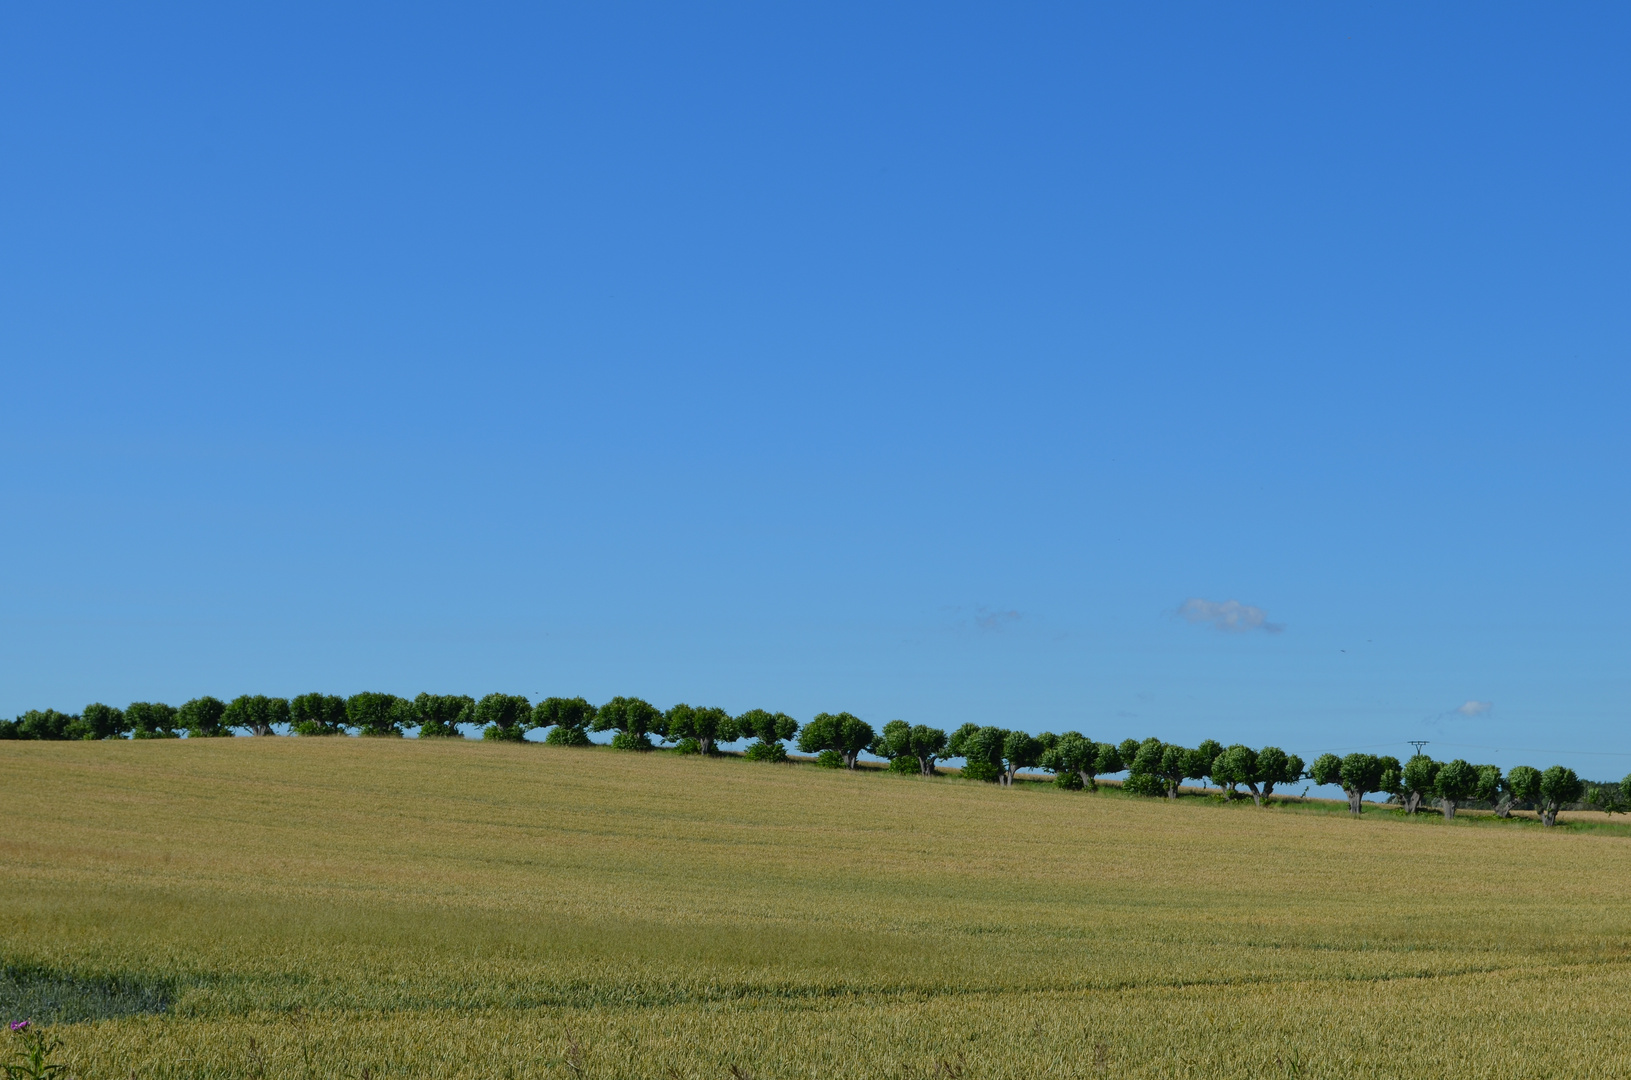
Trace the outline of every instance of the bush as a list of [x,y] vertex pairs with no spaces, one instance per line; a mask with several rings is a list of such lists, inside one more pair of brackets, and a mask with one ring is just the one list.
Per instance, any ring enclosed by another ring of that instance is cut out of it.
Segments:
[[822,751],[815,757],[814,764],[819,767],[839,769],[845,767],[845,762],[842,754],[835,750],[827,749]]
[[591,741],[586,733],[580,728],[574,727],[556,726],[551,728],[543,741],[547,745],[556,746],[579,747],[591,745]]
[[620,731],[612,738],[611,745],[614,749],[636,751],[648,751],[653,749],[653,745],[648,737],[643,733],[635,733]]
[[1057,772],[1053,781],[1055,786],[1068,790],[1082,790],[1085,785],[1079,772],[1068,770]]
[[960,775],[966,779],[988,782],[992,782],[998,780],[1002,774],[1002,767],[990,761],[981,759],[968,760],[962,769]]
[[518,726],[501,727],[495,724],[491,724],[483,729],[482,738],[489,741],[500,741],[519,742],[524,741],[524,730]]
[[784,745],[780,742],[766,742],[761,740],[752,744],[746,749],[744,756],[747,760],[773,762],[784,762],[788,760],[788,753]]
[[1166,784],[1160,777],[1146,773],[1136,773],[1129,776],[1122,786],[1122,790],[1129,793],[1144,796],[1160,796],[1166,794]]
[[889,763],[887,771],[892,773],[908,775],[921,775],[921,768],[916,758],[911,756],[902,755],[892,758]]
[[694,737],[686,737],[680,739],[673,748],[678,754],[702,754],[702,745],[699,739]]

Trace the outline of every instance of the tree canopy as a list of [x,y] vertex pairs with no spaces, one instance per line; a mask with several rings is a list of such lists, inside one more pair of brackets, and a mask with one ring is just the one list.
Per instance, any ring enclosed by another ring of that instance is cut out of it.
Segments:
[[125,708],[125,717],[130,726],[132,739],[177,738],[177,708],[163,703],[134,702]]
[[1310,771],[1310,775],[1317,783],[1341,786],[1348,797],[1351,812],[1357,815],[1363,813],[1363,799],[1366,794],[1385,792],[1398,786],[1403,769],[1395,757],[1356,752],[1341,758],[1329,753],[1319,755]]
[[632,750],[649,750],[653,748],[649,734],[663,735],[663,714],[648,702],[640,698],[619,696],[598,707],[591,728],[596,731],[616,731],[611,744],[614,748]]
[[465,723],[474,723],[475,700],[467,695],[435,695],[420,692],[412,701],[413,720],[417,727],[417,735],[421,738],[462,738],[459,725]]
[[276,726],[291,723],[290,703],[286,699],[269,697],[265,695],[241,695],[228,704],[223,713],[222,722],[229,729],[244,730],[255,736],[269,736],[275,734]]
[[1462,759],[1453,759],[1438,769],[1434,784],[1434,793],[1439,798],[1441,809],[1446,820],[1453,819],[1458,805],[1475,797],[1480,783],[1478,771],[1468,762]]
[[532,722],[533,709],[529,700],[524,696],[490,692],[478,701],[472,711],[472,721],[482,728],[482,737],[487,740],[507,741],[522,742],[526,731]]
[[709,756],[716,753],[716,742],[731,742],[741,737],[740,728],[735,718],[723,708],[693,706],[682,703],[671,707],[664,716],[664,732],[668,740],[682,743],[682,748],[691,749],[686,740],[693,744],[695,751]]
[[411,702],[392,694],[380,692],[360,692],[347,698],[345,703],[348,723],[357,729],[361,737],[401,737],[404,733],[403,729],[415,722]]
[[1043,736],[1041,740],[1046,747],[1039,763],[1044,768],[1055,773],[1055,785],[1071,789],[1087,788],[1097,790],[1097,776],[1121,771],[1124,767],[1117,749],[1113,744],[1095,742],[1078,732],[1070,731],[1055,737]]
[[1019,770],[1039,766],[1045,748],[1039,739],[1023,731],[1009,731],[1004,738],[1002,746],[1003,769],[1001,780],[1002,786],[1011,786]]
[[1543,825],[1549,827],[1555,825],[1558,812],[1566,805],[1579,801],[1583,793],[1583,783],[1573,770],[1559,765],[1554,765],[1541,774],[1538,785],[1537,809]]
[[948,739],[948,754],[953,757],[962,757],[965,762],[961,772],[963,778],[991,782],[1000,782],[1005,771],[1004,758],[1004,745],[1009,732],[1003,728],[966,723],[953,732]]
[[1401,771],[1401,801],[1407,815],[1416,813],[1424,799],[1434,796],[1437,785],[1437,779],[1441,764],[1427,755],[1418,753],[1407,760]]
[[184,703],[177,711],[177,722],[190,738],[231,736],[231,730],[223,722],[226,704],[213,696],[203,696]]
[[745,752],[744,756],[751,760],[768,761],[785,761],[788,757],[783,741],[793,738],[799,729],[796,720],[787,714],[752,708],[736,718],[738,726],[743,736],[755,739]]
[[77,729],[81,738],[100,740],[118,738],[130,731],[130,726],[123,710],[100,703],[93,703],[85,707],[80,714],[80,722]]
[[889,760],[893,769],[900,772],[914,772],[924,776],[934,776],[936,762],[947,753],[948,736],[944,730],[923,725],[910,725],[901,719],[888,722],[869,748],[869,752]]
[[836,754],[845,768],[855,769],[859,753],[869,748],[876,736],[871,726],[850,713],[842,712],[834,714],[819,713],[800,731],[798,744],[801,752],[819,754],[825,752]]
[[591,743],[586,730],[595,718],[596,708],[580,696],[575,698],[553,697],[545,698],[534,707],[531,724],[533,728],[549,728],[544,740],[547,745],[562,746],[586,746]]
[[304,736],[342,735],[346,733],[349,723],[345,699],[337,695],[327,695],[315,692],[297,696],[289,701],[291,730],[295,734]]

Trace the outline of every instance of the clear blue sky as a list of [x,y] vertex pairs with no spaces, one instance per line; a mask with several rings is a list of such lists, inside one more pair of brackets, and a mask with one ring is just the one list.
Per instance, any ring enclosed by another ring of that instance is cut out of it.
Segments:
[[1432,738],[1437,756],[1575,766],[1597,778],[1631,770],[1627,364],[1631,332],[1631,10],[1621,5],[1102,6],[792,5],[94,6],[55,4],[0,11],[1,712],[213,694],[384,691],[609,695],[928,722],[1279,744],[1304,753]]

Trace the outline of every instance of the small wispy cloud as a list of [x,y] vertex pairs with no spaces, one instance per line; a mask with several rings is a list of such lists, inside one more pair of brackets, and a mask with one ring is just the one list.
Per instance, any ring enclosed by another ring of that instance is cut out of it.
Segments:
[[975,623],[981,631],[995,631],[1010,623],[1019,621],[1022,617],[1021,613],[1016,610],[995,611],[982,607],[977,610],[975,617]]
[[1266,612],[1261,608],[1231,599],[1220,603],[1200,598],[1189,598],[1179,606],[1176,613],[1190,623],[1207,625],[1223,633],[1245,633],[1259,630],[1270,634],[1282,632],[1285,624],[1268,621]]
[[1452,711],[1463,716],[1472,717],[1481,715],[1491,710],[1493,706],[1493,702],[1473,700],[1470,699]]

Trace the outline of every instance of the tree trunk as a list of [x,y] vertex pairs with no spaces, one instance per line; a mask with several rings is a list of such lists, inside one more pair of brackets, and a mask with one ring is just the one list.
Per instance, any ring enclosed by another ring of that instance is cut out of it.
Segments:
[[1248,782],[1247,786],[1254,801],[1254,805],[1260,808],[1262,805],[1262,798],[1257,783],[1253,782]]
[[1405,810],[1408,815],[1414,815],[1419,809],[1421,801],[1421,793],[1412,791],[1405,797]]
[[1012,786],[1015,770],[1009,769],[1002,772],[999,778],[1000,782],[1000,786],[1008,787]]
[[1495,811],[1497,818],[1510,818],[1511,812],[1512,800],[1508,797],[1503,796],[1498,802]]
[[1441,799],[1441,808],[1446,820],[1453,820],[1455,815],[1456,805],[1456,801],[1452,799]]
[[1557,809],[1544,807],[1539,810],[1539,815],[1541,822],[1544,827],[1550,827],[1555,825]]
[[1351,789],[1346,792],[1348,797],[1351,813],[1358,815],[1362,815],[1362,805],[1364,792],[1356,789]]
[[923,776],[933,776],[935,772],[935,758],[927,756],[918,756],[918,762],[920,767],[920,771]]
[[853,770],[855,769],[858,756],[858,751],[843,751],[842,755],[846,768]]
[[1097,791],[1096,775],[1079,769],[1078,773],[1085,787],[1091,790]]
[[702,736],[698,738],[702,755],[712,755],[714,747],[714,739],[710,736]]

